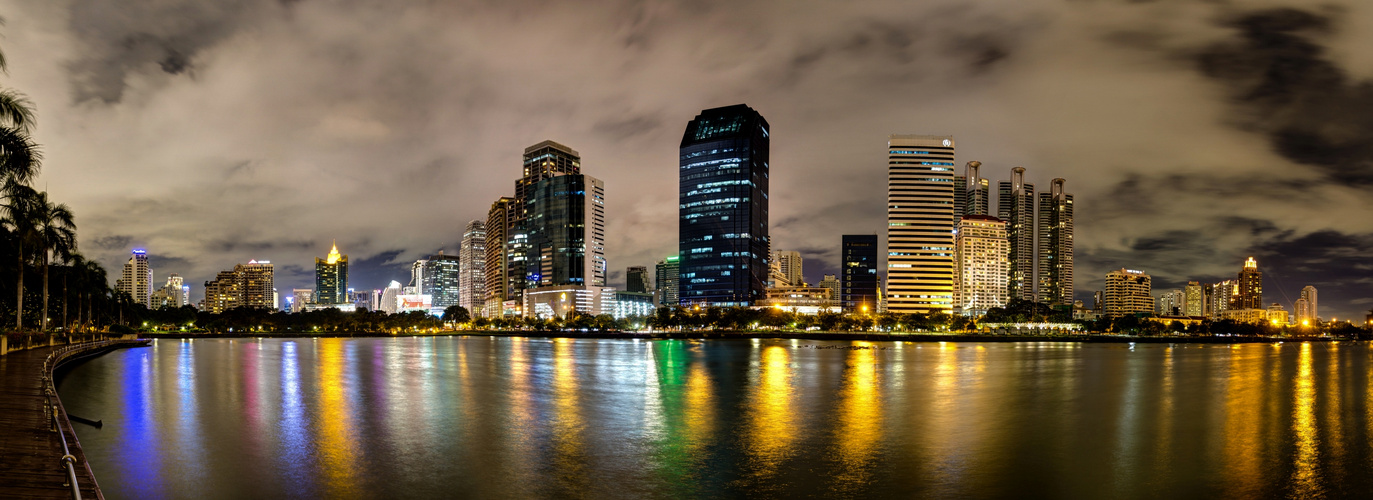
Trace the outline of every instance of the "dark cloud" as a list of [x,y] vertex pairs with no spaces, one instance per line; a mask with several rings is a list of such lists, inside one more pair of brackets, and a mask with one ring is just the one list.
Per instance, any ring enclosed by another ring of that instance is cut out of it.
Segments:
[[1232,99],[1246,114],[1238,120],[1241,126],[1267,133],[1275,150],[1293,161],[1318,168],[1333,181],[1373,186],[1373,82],[1355,80],[1328,58],[1328,50],[1320,43],[1336,28],[1339,12],[1318,12],[1295,8],[1277,8],[1241,13],[1224,19],[1223,25],[1235,32],[1231,39],[1209,46],[1196,55],[1197,64],[1203,74],[1227,85]]
[[112,235],[94,239],[93,243],[96,248],[103,250],[115,250],[126,249],[131,245],[133,238],[128,235]]

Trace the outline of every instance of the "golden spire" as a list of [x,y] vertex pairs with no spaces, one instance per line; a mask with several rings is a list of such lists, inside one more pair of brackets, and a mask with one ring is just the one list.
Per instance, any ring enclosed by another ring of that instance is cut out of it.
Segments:
[[1247,269],[1257,269],[1257,264],[1253,257],[1249,257],[1247,261],[1245,262],[1244,267]]
[[341,256],[337,249],[336,240],[334,240],[331,250],[326,259],[327,264],[335,264],[340,260]]

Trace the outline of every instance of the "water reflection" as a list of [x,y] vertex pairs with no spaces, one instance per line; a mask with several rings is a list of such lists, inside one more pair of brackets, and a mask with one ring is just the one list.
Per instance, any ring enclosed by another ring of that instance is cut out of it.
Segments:
[[753,488],[766,489],[764,482],[776,473],[788,455],[794,436],[796,421],[792,406],[793,392],[791,381],[790,353],[787,347],[770,345],[762,348],[755,370],[751,371],[754,375],[745,409],[746,421],[744,435],[747,460],[745,467],[746,479]]
[[570,339],[556,339],[554,343],[554,402],[555,410],[552,423],[552,438],[554,445],[553,465],[560,491],[568,493],[586,491],[588,486],[586,470],[587,460],[583,453],[583,431],[584,423],[579,405],[580,391],[576,369],[576,354],[574,350],[574,341]]
[[1325,496],[1319,476],[1321,472],[1318,464],[1319,444],[1315,419],[1316,391],[1313,377],[1311,343],[1303,341],[1300,351],[1294,401],[1292,430],[1295,435],[1296,455],[1294,459],[1294,468],[1291,478],[1291,483],[1294,495],[1300,498],[1317,498]]
[[843,387],[837,409],[839,424],[835,432],[835,438],[838,444],[838,456],[842,466],[841,472],[834,477],[834,490],[845,495],[861,492],[872,480],[872,464],[882,432],[882,405],[876,372],[876,353],[869,342],[854,342],[855,346],[863,349],[850,351],[846,364]]

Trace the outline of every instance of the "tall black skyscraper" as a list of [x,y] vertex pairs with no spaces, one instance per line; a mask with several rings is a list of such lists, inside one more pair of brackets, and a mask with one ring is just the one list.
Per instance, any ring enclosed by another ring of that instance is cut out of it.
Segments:
[[651,293],[652,289],[648,272],[646,266],[632,266],[627,268],[626,279],[626,291],[634,293]]
[[859,312],[877,313],[878,292],[878,235],[842,235],[841,301],[843,310]]
[[765,298],[770,246],[768,232],[769,132],[768,122],[754,109],[741,105],[704,110],[688,124],[680,147],[679,198],[680,302],[685,305],[747,306]]

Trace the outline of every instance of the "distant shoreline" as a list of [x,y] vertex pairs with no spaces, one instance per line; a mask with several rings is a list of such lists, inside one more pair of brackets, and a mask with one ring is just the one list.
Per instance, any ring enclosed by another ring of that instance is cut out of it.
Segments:
[[717,331],[695,332],[575,332],[553,331],[445,331],[434,333],[411,333],[391,334],[378,332],[328,333],[289,332],[203,333],[175,332],[140,334],[140,338],[161,339],[198,339],[283,338],[368,338],[468,336],[475,337],[580,338],[662,340],[788,339],[803,340],[945,342],[1064,342],[1087,343],[1178,343],[1223,344],[1263,343],[1313,341],[1318,342],[1342,341],[1355,339],[1328,337],[1190,336],[1050,335],[923,334],[919,333],[906,334],[823,332],[733,332]]

